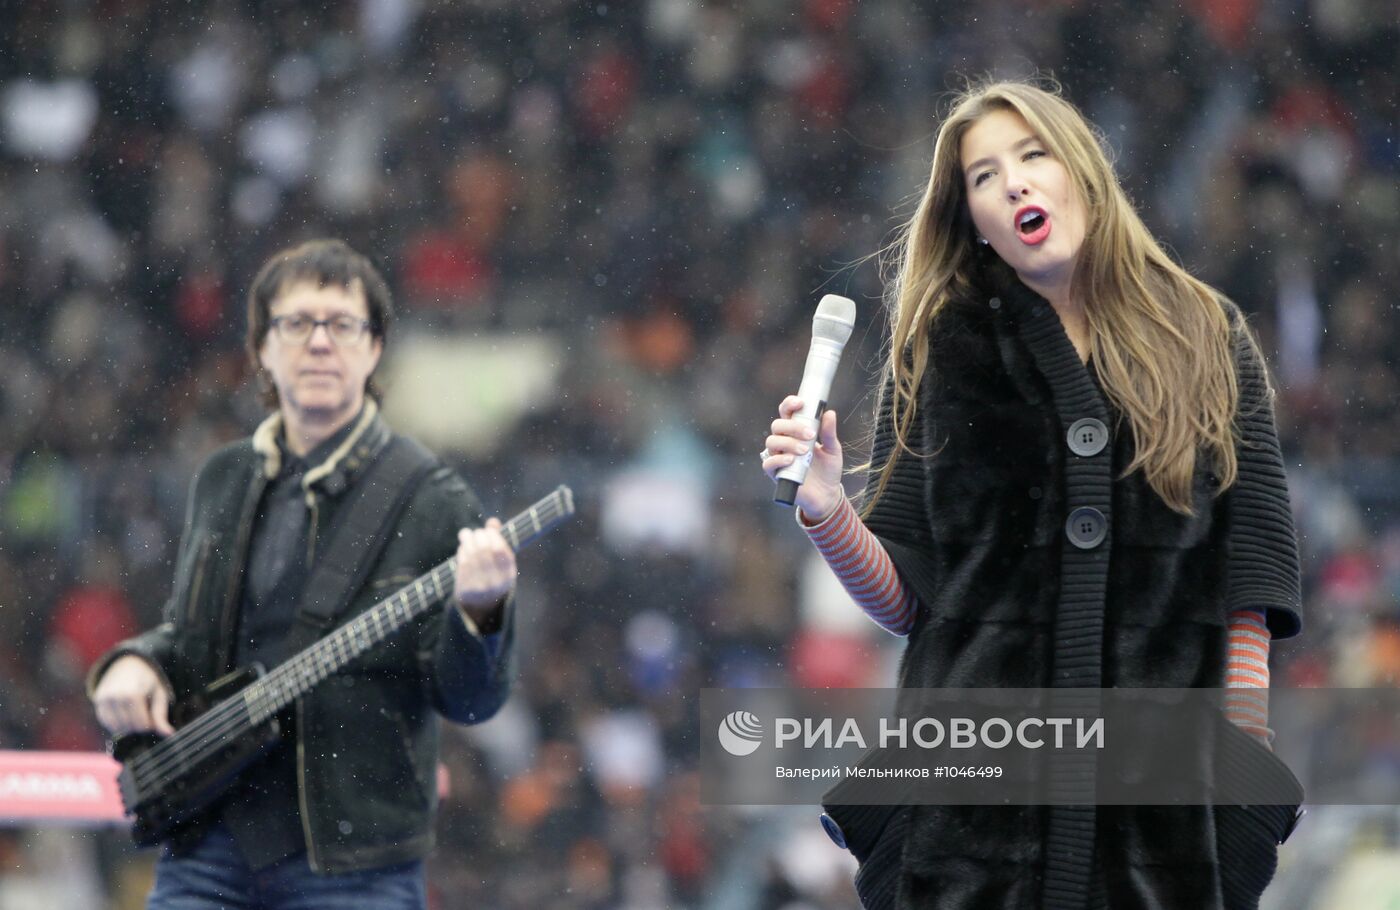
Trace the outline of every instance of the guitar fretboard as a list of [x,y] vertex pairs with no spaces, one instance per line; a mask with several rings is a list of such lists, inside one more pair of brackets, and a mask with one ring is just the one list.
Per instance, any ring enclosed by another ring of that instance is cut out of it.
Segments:
[[238,697],[246,706],[250,725],[258,726],[315,686],[419,617],[433,609],[453,591],[454,560],[447,560],[396,593],[284,663],[240,692]]

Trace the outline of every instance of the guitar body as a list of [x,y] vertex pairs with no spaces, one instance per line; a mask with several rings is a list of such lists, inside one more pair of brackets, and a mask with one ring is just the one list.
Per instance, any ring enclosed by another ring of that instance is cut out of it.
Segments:
[[[173,759],[159,769],[162,773],[138,781],[130,761],[158,745],[163,737],[149,731],[118,736],[112,743],[112,755],[124,766],[118,780],[127,813],[134,816],[132,834],[138,846],[151,846],[166,840],[180,841],[180,833],[199,825],[211,804],[228,789],[240,772],[273,747],[282,736],[276,717],[237,736],[225,737],[213,754],[195,767]],[[171,723],[179,732],[218,704],[237,694],[264,675],[261,665],[254,664],[218,679],[196,695],[171,706]]]

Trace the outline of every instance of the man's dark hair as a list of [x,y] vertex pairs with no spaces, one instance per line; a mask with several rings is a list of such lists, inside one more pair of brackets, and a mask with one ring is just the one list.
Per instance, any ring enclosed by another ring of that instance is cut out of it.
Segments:
[[[316,239],[279,251],[267,260],[256,275],[249,290],[246,345],[252,366],[259,377],[262,401],[272,410],[280,406],[277,390],[261,366],[258,354],[270,328],[270,311],[272,302],[294,284],[305,282],[321,287],[336,286],[352,291],[357,288],[363,293],[367,306],[371,337],[386,342],[393,311],[392,295],[382,275],[368,259],[343,241],[335,239]],[[381,393],[372,374],[366,379],[365,392],[379,401]]]

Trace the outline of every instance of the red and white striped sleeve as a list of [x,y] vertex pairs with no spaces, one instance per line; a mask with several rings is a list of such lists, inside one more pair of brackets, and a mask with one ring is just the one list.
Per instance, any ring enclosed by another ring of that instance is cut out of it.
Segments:
[[851,597],[868,616],[883,628],[896,635],[907,635],[912,627],[915,614],[914,598],[898,575],[890,558],[875,536],[862,522],[844,493],[834,512],[816,524],[808,524],[804,515],[797,509],[798,521]]
[[[845,494],[831,515],[812,525],[798,509],[796,519],[857,605],[875,622],[894,635],[907,635],[912,628],[916,609],[914,597],[897,573],[891,559],[874,535],[861,521]],[[1274,735],[1267,726],[1269,674],[1268,659],[1270,636],[1262,611],[1246,609],[1230,614],[1228,640],[1226,713],[1230,720],[1268,744]]]
[[1274,733],[1268,728],[1268,690],[1270,682],[1268,662],[1270,634],[1262,611],[1244,609],[1230,613],[1229,626],[1225,709],[1229,719],[1267,744],[1271,742]]

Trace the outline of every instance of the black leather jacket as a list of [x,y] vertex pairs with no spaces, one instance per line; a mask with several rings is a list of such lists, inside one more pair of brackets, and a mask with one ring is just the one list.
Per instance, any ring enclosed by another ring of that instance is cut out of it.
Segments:
[[[431,612],[408,630],[395,635],[297,702],[295,728],[299,798],[309,864],[317,872],[339,874],[422,858],[432,848],[440,714],[463,725],[488,720],[507,699],[513,663],[514,597],[505,603],[497,629],[480,630],[451,608]],[[189,696],[232,669],[238,607],[253,518],[268,478],[277,476],[276,414],[250,438],[223,447],[206,461],[193,482],[172,591],[161,626],[121,643],[95,663],[89,675],[89,692],[114,659],[129,652],[144,656],[162,669],[177,699]],[[420,484],[362,588],[337,619],[338,624],[356,616],[453,554],[459,529],[483,523],[478,498],[452,469],[439,465]],[[354,429],[343,445],[307,473],[303,481],[312,510],[311,557],[348,489],[392,436],[369,400]],[[496,635],[494,657],[483,633]]]

